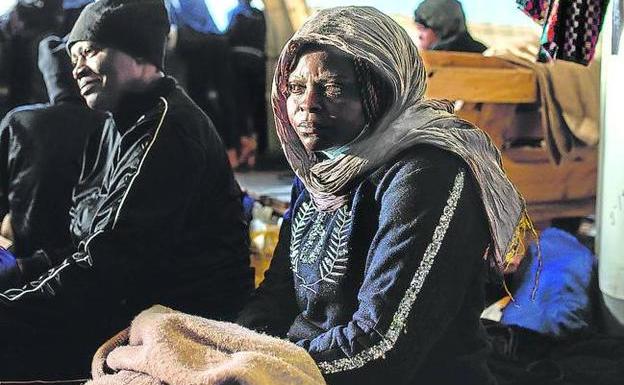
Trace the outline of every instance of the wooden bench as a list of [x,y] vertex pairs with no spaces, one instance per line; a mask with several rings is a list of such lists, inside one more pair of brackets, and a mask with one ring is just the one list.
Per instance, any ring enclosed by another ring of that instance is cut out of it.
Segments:
[[532,70],[520,67],[499,58],[483,56],[479,54],[429,51],[423,53],[428,79],[427,97],[464,101],[464,105],[456,112],[459,116],[474,123],[488,133],[502,153],[504,167],[512,180],[525,197],[530,215],[539,227],[545,225],[554,218],[586,216],[594,213],[595,207],[597,169],[597,150],[594,146],[585,148],[574,161],[555,165],[550,161],[546,148],[539,146],[543,138],[540,116],[537,80]]

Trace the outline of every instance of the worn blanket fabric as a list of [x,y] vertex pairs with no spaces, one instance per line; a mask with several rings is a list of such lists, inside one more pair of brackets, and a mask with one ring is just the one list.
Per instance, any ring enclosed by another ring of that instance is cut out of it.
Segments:
[[[523,231],[531,226],[527,219],[524,201],[503,171],[499,152],[483,131],[449,113],[446,104],[438,101],[425,101],[423,97],[426,86],[425,70],[417,49],[403,28],[386,15],[371,7],[337,7],[323,10],[307,21],[285,46],[279,59],[273,83],[272,98],[278,136],[290,165],[310,193],[316,207],[324,211],[333,211],[347,201],[352,187],[370,171],[389,161],[405,150],[419,144],[432,145],[455,154],[464,160],[477,182],[488,219],[492,240],[490,254],[492,263],[501,269],[507,256],[514,255]],[[322,160],[307,152],[288,121],[286,105],[289,67],[301,46],[308,43],[333,46],[353,56],[365,61],[392,86],[390,109],[373,127],[368,127],[353,141],[342,148],[338,157]]]
[[538,87],[541,119],[545,143],[552,161],[557,164],[577,158],[579,148],[598,145],[599,137],[600,62],[593,62],[586,67],[575,63],[560,61],[549,63],[540,63],[503,52],[495,52],[496,56],[524,67],[529,68],[535,72]]
[[325,381],[315,363],[305,350],[287,341],[261,334],[231,323],[210,320],[178,312],[162,306],[155,306],[137,315],[129,329],[116,336],[99,349],[94,358],[92,368],[94,379],[86,385],[186,385],[191,384],[214,385],[220,384],[261,385],[279,384],[324,385]]

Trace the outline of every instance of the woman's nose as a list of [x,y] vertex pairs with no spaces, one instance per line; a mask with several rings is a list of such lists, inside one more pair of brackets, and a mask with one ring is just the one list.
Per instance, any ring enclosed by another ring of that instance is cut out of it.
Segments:
[[306,90],[303,96],[303,99],[300,105],[300,109],[304,111],[313,112],[319,111],[321,108],[321,96],[316,87],[310,86],[306,88]]

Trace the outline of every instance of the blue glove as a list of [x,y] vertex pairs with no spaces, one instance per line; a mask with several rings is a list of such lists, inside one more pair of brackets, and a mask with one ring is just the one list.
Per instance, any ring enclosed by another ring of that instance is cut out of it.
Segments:
[[0,291],[8,288],[13,287],[17,284],[20,274],[20,270],[15,257],[12,253],[7,250],[3,248],[0,248]]

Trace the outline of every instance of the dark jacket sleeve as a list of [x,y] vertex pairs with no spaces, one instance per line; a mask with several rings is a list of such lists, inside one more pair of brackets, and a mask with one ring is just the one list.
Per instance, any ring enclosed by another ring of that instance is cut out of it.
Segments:
[[249,303],[243,308],[236,322],[243,326],[277,336],[285,336],[292,322],[299,312],[295,297],[294,284],[289,255],[291,224],[291,213],[301,190],[299,180],[294,181],[291,196],[291,205],[284,217],[280,230],[279,240],[269,268],[265,274],[265,278],[261,284],[254,293]]
[[0,294],[0,299],[15,303],[22,299],[47,293],[71,297],[72,293],[88,290],[105,290],[110,301],[121,301],[136,293],[149,293],[148,287],[155,288],[167,278],[167,273],[173,274],[176,257],[170,245],[172,239],[185,236],[181,230],[185,216],[180,214],[189,210],[191,194],[196,192],[206,166],[205,152],[190,138],[184,137],[178,124],[165,119],[164,123],[154,136],[135,171],[126,175],[130,180],[125,190],[115,192],[123,194],[120,205],[115,212],[101,213],[109,216],[109,220],[101,221],[102,225],[80,244],[78,251],[55,266],[37,280],[30,282],[20,289],[13,289]]
[[488,231],[479,196],[468,172],[455,159],[439,164],[414,165],[399,162],[382,179],[376,194],[380,209],[379,224],[368,253],[364,279],[358,294],[358,308],[348,322],[336,326],[313,339],[297,341],[316,361],[330,384],[355,383],[379,383],[385,378],[396,378],[396,373],[412,371],[423,363],[431,349],[443,336],[447,327],[462,308],[467,288],[483,270],[479,269],[488,241]]
[[5,215],[9,213],[9,181],[10,173],[8,160],[11,136],[11,112],[9,112],[0,123],[0,222]]

